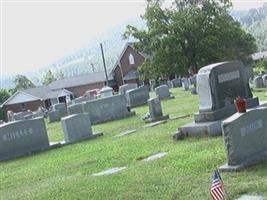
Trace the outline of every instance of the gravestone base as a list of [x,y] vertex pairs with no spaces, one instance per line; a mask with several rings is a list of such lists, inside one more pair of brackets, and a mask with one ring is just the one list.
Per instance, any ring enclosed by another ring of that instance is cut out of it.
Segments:
[[251,159],[238,165],[231,165],[225,164],[219,167],[219,170],[223,172],[237,172],[242,170],[250,166],[252,166],[264,161],[267,160],[267,151],[264,152],[258,155],[254,155]]
[[149,123],[154,122],[161,121],[169,119],[169,115],[165,115],[160,117],[155,118],[151,118],[145,119],[145,123]]
[[94,133],[85,137],[84,137],[81,139],[76,141],[70,142],[62,141],[61,144],[63,146],[70,144],[72,144],[80,142],[87,140],[89,140],[94,139],[98,137],[103,136],[103,133],[101,132],[96,132],[98,133]]
[[210,122],[206,122],[196,123],[194,122],[178,128],[178,132],[172,137],[175,139],[179,139],[179,136],[182,135],[185,137],[197,137],[214,136],[218,136],[222,135],[221,125],[222,121],[220,120],[218,121]]
[[[215,111],[205,112],[198,113],[194,114],[194,118],[195,122],[210,122],[223,119],[228,117],[236,113],[236,109],[234,104],[232,104],[225,107]],[[255,98],[246,99],[247,107],[247,108],[251,108],[255,107],[259,105],[259,101],[258,97],[253,97]]]
[[264,197],[262,196],[258,196],[246,195],[242,195],[241,197],[236,200],[264,200]]

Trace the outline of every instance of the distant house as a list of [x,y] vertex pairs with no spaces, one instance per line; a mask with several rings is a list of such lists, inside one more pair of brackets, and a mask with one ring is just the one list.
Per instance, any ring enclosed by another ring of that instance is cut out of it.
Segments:
[[131,43],[127,43],[124,48],[119,57],[114,67],[113,68],[111,73],[113,74],[115,82],[116,82],[117,86],[118,86],[129,83],[137,83],[139,86],[139,75],[137,69],[137,68],[143,64],[145,60],[145,56],[141,53],[134,49],[133,44]]
[[[88,91],[94,89],[100,89],[106,84],[106,80],[105,73],[102,71],[89,74],[80,75],[76,76],[55,81],[51,83],[47,86],[41,86],[17,92],[13,95],[5,102],[1,106],[5,111],[11,110],[14,112],[19,112],[25,110],[37,110],[39,106],[42,106],[48,108],[52,105],[57,103],[66,101],[66,96],[79,97],[83,95]],[[127,43],[125,46],[112,70],[108,74],[108,85],[117,91],[120,86],[127,83],[137,83],[139,86],[139,78],[137,68],[144,63],[145,57],[140,53],[133,48],[132,43]]]
[[[73,93],[75,97],[79,97],[85,94],[86,91],[94,89],[98,89],[102,88],[105,84],[106,80],[105,73],[103,72],[95,72],[95,73],[80,75],[55,81],[53,82],[49,85],[50,89],[54,90],[65,89]],[[109,85],[115,85],[114,80],[111,74],[108,75]]]
[[48,108],[49,107],[53,104],[59,103],[65,101],[66,96],[73,96],[73,93],[65,89],[53,90],[52,90],[47,86],[40,86],[38,87],[32,88],[17,92],[4,102],[1,106],[4,109],[5,113],[9,110],[11,110],[14,112],[19,112],[27,110],[31,110],[33,111],[37,110],[40,106]]

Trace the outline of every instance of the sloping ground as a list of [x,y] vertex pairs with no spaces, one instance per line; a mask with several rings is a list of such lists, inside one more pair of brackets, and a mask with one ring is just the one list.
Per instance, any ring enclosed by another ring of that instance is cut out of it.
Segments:
[[[104,131],[104,136],[97,139],[66,146],[61,148],[14,160],[0,163],[0,199],[65,199],[128,199],[159,199],[204,200],[209,199],[209,192],[211,181],[212,170],[226,162],[223,141],[222,137],[213,138],[189,139],[177,142],[172,140],[172,136],[177,127],[192,121],[192,117],[175,120],[170,120],[166,123],[155,127],[140,129],[144,124],[140,118],[149,110],[147,106],[135,108],[137,115],[130,118],[110,122],[93,126],[94,131]],[[267,198],[267,162],[238,173],[223,173],[222,175],[229,199],[234,199],[245,193],[263,195]],[[198,110],[198,96],[174,88],[175,99],[161,102],[164,112],[170,114],[171,118],[180,115],[192,114]],[[60,123],[47,124],[50,140],[59,141],[63,139],[63,133]],[[115,174],[100,176],[91,175],[111,168],[127,166],[125,170]],[[140,161],[144,158],[160,152],[167,152],[168,154],[160,159],[148,162]],[[131,129],[139,129],[135,133],[119,138],[113,138],[113,136]],[[266,100],[265,92],[256,92],[261,100]]]

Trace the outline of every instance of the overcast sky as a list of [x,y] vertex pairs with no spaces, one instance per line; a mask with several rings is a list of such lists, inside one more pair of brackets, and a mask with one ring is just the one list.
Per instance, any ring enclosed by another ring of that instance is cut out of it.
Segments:
[[[31,0],[25,1],[1,0],[1,43],[0,62],[3,75],[20,73],[30,71],[47,65],[59,59],[68,53],[83,46],[95,37],[114,26],[120,24],[130,18],[144,13],[145,7],[144,1],[140,0],[97,0],[87,0],[69,2],[61,0],[51,1],[53,0]],[[247,9],[261,6],[265,0],[240,0],[234,2],[234,9]]]

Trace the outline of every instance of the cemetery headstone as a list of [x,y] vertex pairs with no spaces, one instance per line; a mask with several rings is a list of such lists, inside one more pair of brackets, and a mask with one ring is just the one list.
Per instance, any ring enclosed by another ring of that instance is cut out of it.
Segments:
[[263,80],[261,76],[257,76],[257,78],[256,76],[254,80],[255,82],[255,88],[264,88],[264,84]]
[[245,98],[247,104],[247,108],[251,108],[255,107],[259,105],[259,101],[257,97],[253,97],[248,83],[248,79],[244,70],[244,65],[240,62],[237,61],[233,62],[226,62],[209,65],[200,69],[197,76],[197,90],[199,97],[199,113],[194,114],[194,122],[181,127],[178,130],[177,135],[192,136],[214,136],[222,134],[221,124],[222,120],[230,116],[236,112],[236,109],[234,103],[235,98],[239,96]]
[[73,114],[84,113],[84,108],[85,102],[83,103],[78,103],[68,106],[67,111],[68,109],[68,113],[69,115]]
[[175,78],[177,79],[174,79],[171,81],[174,88],[178,87],[182,87],[182,82],[180,78]]
[[168,88],[173,88],[173,86],[172,81],[167,81]]
[[35,119],[23,120],[6,123],[0,126],[0,160],[4,160],[9,159],[16,157],[25,155],[33,152],[40,151],[44,150],[49,148],[49,142],[45,126],[45,122],[43,118],[37,118]]
[[125,84],[119,87],[119,94],[125,95],[128,90],[135,89],[138,87],[137,84]]
[[14,113],[14,118],[16,121],[19,120],[23,120],[26,118],[24,117],[33,113],[29,110],[28,111],[18,112],[19,113]]
[[222,127],[225,146],[227,158],[227,164],[219,168],[222,170],[235,171],[240,170],[248,166],[267,159],[267,120],[267,110],[266,106],[261,108],[251,109],[244,113],[237,113],[228,118],[222,122]]
[[67,108],[65,104],[66,103],[61,103],[53,105],[53,109],[54,111],[58,111],[59,116],[60,118],[66,116],[67,114]]
[[43,117],[44,117],[44,112],[42,111],[38,111],[40,110],[33,112],[32,115],[33,115],[32,118]]
[[267,74],[265,74],[262,76],[263,81],[265,88],[267,85]]
[[33,117],[33,114],[27,114],[29,115],[25,115],[24,118],[25,120],[30,119],[34,118]]
[[183,78],[182,80],[182,84],[183,90],[188,91],[189,89],[190,83],[188,78]]
[[108,97],[112,96],[113,94],[113,89],[110,87],[106,86],[104,87],[100,90],[100,94],[101,98]]
[[4,124],[5,122],[2,120],[0,120],[0,125]]
[[48,114],[48,119],[50,123],[56,122],[61,120],[59,119],[61,118],[59,114],[59,111],[57,110],[51,110],[53,111],[49,111]]
[[8,113],[7,114],[8,122],[15,121],[14,114],[14,112],[10,110],[6,112]]
[[84,106],[84,111],[85,113],[89,113],[91,122],[93,124],[100,123],[116,119],[123,118],[131,116],[135,114],[135,112],[131,112],[128,110],[125,97],[122,95],[115,95],[108,97],[94,100],[86,102]]
[[148,100],[149,112],[149,116],[151,117],[144,119],[146,122],[153,122],[165,120],[169,118],[169,115],[163,115],[161,104],[161,103],[158,97],[154,98],[152,98]]
[[160,86],[155,88],[155,92],[157,96],[158,96],[160,100],[167,99],[172,99],[175,97],[173,96],[172,96],[167,85],[162,85]]
[[92,132],[91,124],[89,116],[89,114],[85,113],[87,114],[75,114],[67,116],[68,117],[61,118],[61,121],[64,133],[65,142],[68,143],[73,143],[87,139],[91,139],[96,137],[99,136],[103,135],[102,133],[94,134]]
[[147,86],[142,86],[140,87],[135,89],[129,90],[127,91],[125,96],[127,101],[128,106],[130,107],[134,107],[146,104],[148,99],[149,99],[149,90]]

